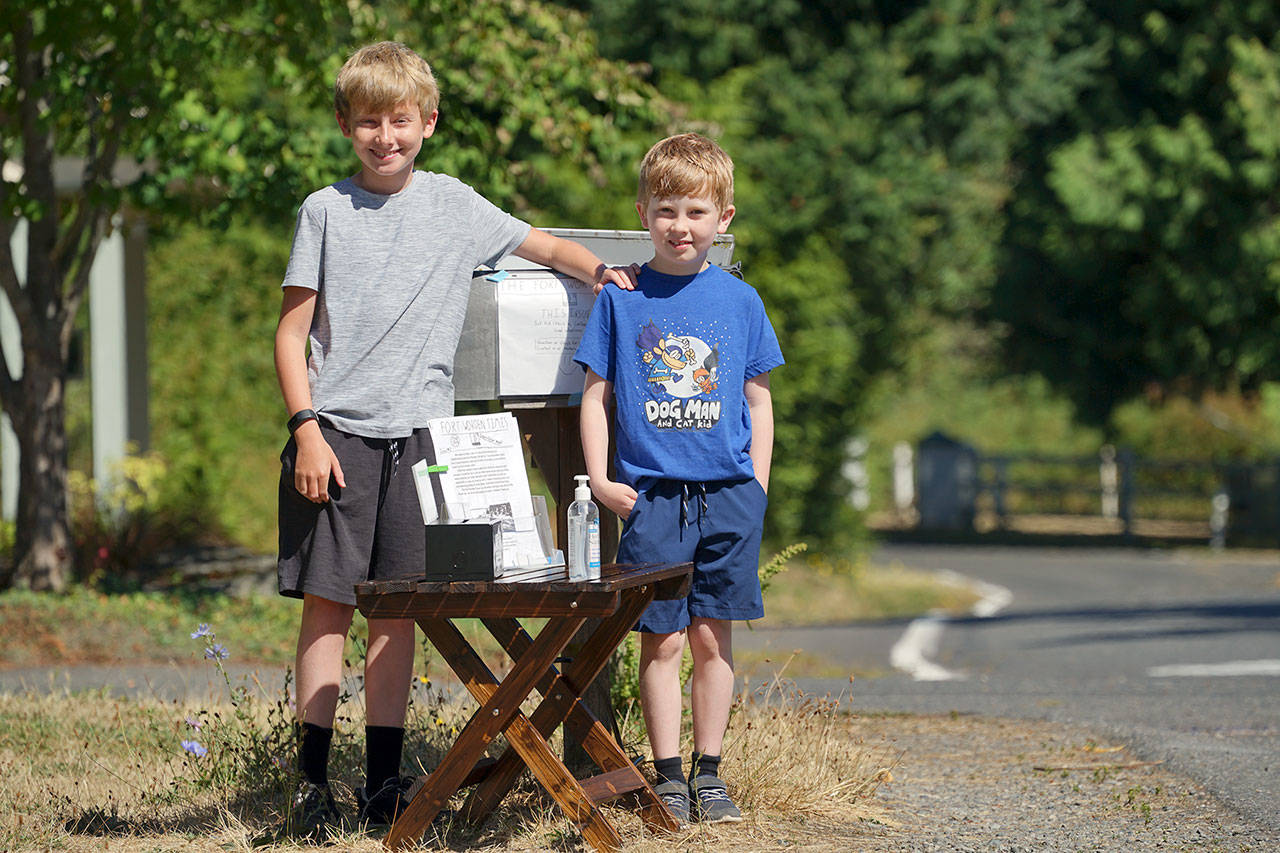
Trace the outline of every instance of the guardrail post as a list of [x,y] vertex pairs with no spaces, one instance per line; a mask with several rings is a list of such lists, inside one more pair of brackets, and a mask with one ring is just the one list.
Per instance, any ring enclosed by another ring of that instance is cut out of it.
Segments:
[[1006,515],[1005,492],[1007,488],[1007,472],[1008,460],[1002,457],[992,459],[995,473],[993,491],[994,509],[999,522],[1002,527],[1006,525]]
[[1210,547],[1215,550],[1222,550],[1225,546],[1225,538],[1229,520],[1230,498],[1225,488],[1221,486],[1214,495],[1211,502],[1210,531]]
[[915,488],[914,455],[911,445],[905,441],[898,441],[893,447],[893,491],[895,508],[900,519],[907,519],[914,513],[915,497]]
[[1115,519],[1119,517],[1119,486],[1116,448],[1111,445],[1103,445],[1099,453],[1100,459],[1099,470],[1101,493],[1101,513],[1104,518]]
[[868,508],[870,502],[869,485],[869,475],[866,462],[866,457],[869,444],[864,437],[854,437],[846,443],[846,459],[842,467],[842,473],[851,485],[849,500],[855,510],[862,512]]
[[1131,449],[1123,449],[1117,453],[1116,458],[1118,469],[1118,515],[1122,523],[1122,529],[1125,536],[1133,535],[1133,512],[1134,482],[1136,470],[1136,456]]

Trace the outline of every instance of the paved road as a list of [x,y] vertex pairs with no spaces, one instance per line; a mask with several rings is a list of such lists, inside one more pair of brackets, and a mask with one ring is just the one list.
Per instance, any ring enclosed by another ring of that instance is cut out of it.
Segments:
[[[226,678],[208,661],[196,661],[188,663],[156,664],[114,664],[20,668],[0,670],[0,693],[52,692],[79,693],[90,691],[101,691],[112,696],[153,699],[164,702],[188,702],[197,703],[227,699],[229,689]],[[285,683],[284,669],[250,667],[231,664],[225,668],[233,686],[245,686],[273,700],[278,697]]]
[[956,572],[983,583],[994,615],[947,620],[922,620],[806,629],[739,631],[734,642],[741,648],[770,649],[780,655],[797,647],[860,671],[894,672],[883,677],[802,681],[800,687],[821,692],[851,690],[853,707],[866,711],[967,712],[1079,723],[1126,742],[1147,760],[1158,760],[1198,781],[1251,821],[1280,835],[1280,582],[1280,558],[1273,554],[1217,556],[1208,552],[912,546],[884,546],[878,559],[924,569]]

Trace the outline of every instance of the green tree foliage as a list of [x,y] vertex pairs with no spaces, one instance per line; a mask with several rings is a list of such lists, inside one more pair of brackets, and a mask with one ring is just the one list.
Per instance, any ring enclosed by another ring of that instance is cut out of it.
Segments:
[[349,12],[327,23],[331,37],[315,46],[305,69],[293,57],[270,57],[267,63],[222,66],[216,101],[189,91],[185,100],[186,146],[192,156],[210,156],[209,139],[221,140],[236,156],[230,163],[215,157],[203,165],[202,173],[214,176],[223,210],[250,209],[269,221],[293,217],[300,193],[341,178],[354,170],[350,146],[335,130],[331,83],[345,57],[360,45],[384,39],[402,41],[421,53],[432,66],[441,89],[440,122],[419,163],[422,167],[449,173],[473,185],[498,205],[526,214],[558,206],[569,192],[548,183],[549,164],[571,163],[580,176],[574,189],[586,196],[606,180],[606,174],[636,155],[632,132],[643,139],[660,117],[658,96],[623,64],[602,60],[596,53],[596,40],[578,15],[549,3],[448,0],[404,0],[395,3],[349,4]]
[[1010,207],[1001,273],[988,316],[1008,328],[1005,351],[1011,367],[1041,372],[1070,393],[1083,413],[1101,422],[1117,403],[1151,386],[1196,394],[1208,388],[1254,388],[1280,374],[1280,221],[1275,204],[1280,154],[1280,8],[1268,0],[1233,3],[1089,4],[1088,32],[1104,50],[1105,67],[1079,95],[1077,105],[1022,141],[1015,157],[1023,171]]
[[[126,191],[116,172],[130,154],[160,174],[181,160],[175,147],[186,138],[178,108],[188,92],[210,90],[211,68],[243,59],[240,49],[249,34],[264,38],[269,51],[281,45],[303,51],[308,40],[290,43],[263,32],[287,9],[274,3],[149,3],[24,2],[17,0],[0,7],[0,153],[6,167],[0,182],[0,286],[19,322],[22,356],[20,371],[0,354],[0,403],[13,422],[20,453],[18,518],[14,560],[0,587],[14,583],[38,589],[61,589],[69,576],[71,550],[67,518],[67,474],[64,395],[71,334],[97,249]],[[19,218],[27,220],[24,280],[20,280],[10,244]],[[63,156],[78,175],[69,193],[55,183],[56,167]],[[321,16],[309,6],[298,4],[297,19],[304,27],[318,24]]]
[[689,105],[687,114],[672,116],[675,129],[698,129],[717,137],[736,160],[738,216],[733,226],[746,277],[761,290],[789,362],[772,380],[778,423],[771,531],[781,542],[800,538],[835,545],[855,526],[841,469],[849,437],[860,431],[868,389],[876,377],[899,365],[912,318],[923,308],[943,314],[963,314],[983,305],[996,274],[998,238],[1015,173],[1009,158],[1022,139],[1069,110],[1100,64],[1100,50],[1081,28],[1086,14],[1082,3],[989,2],[875,3],[726,2],[719,0],[624,2],[587,1],[592,23],[603,32],[602,43],[631,61],[649,65],[662,92]]
[[[600,182],[609,164],[633,159],[627,133],[653,123],[655,94],[621,65],[601,60],[580,17],[550,4],[413,0],[382,4],[320,4],[290,0],[185,0],[176,3],[13,0],[0,7],[0,153],[7,165],[0,188],[0,286],[13,307],[22,332],[22,372],[0,360],[0,402],[15,424],[21,460],[15,568],[0,583],[58,590],[69,578],[64,390],[71,333],[95,254],[113,213],[126,198],[146,212],[213,217],[224,224],[245,209],[286,228],[302,195],[352,171],[350,147],[334,129],[331,102],[332,77],[350,49],[384,37],[407,41],[436,64],[444,93],[441,127],[429,147],[428,166],[459,175],[499,202],[528,214],[535,199],[551,202]],[[546,160],[574,161],[585,177],[566,190],[546,188]],[[28,220],[26,281],[19,281],[9,242],[18,219]],[[79,176],[69,193],[54,189],[54,164],[61,157],[75,157]],[[196,288],[192,302],[217,307],[223,287],[235,292],[242,283],[233,279],[210,289]],[[117,166],[138,163],[139,177],[118,179]],[[205,365],[233,383],[236,366]]]
[[203,534],[216,540],[228,536],[258,551],[269,552],[275,547],[278,457],[284,442],[280,422],[283,416],[274,374],[272,340],[280,303],[279,285],[288,255],[288,222],[267,230],[252,222],[238,219],[217,230],[189,225],[159,241],[148,258],[148,350],[152,445],[171,465],[172,492],[181,494],[203,522]]

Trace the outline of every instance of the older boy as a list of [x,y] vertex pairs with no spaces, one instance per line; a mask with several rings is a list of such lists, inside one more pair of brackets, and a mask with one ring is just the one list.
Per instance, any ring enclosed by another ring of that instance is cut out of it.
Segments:
[[[340,820],[328,786],[327,768],[345,641],[354,612],[354,583],[422,572],[425,562],[421,520],[411,476],[399,469],[400,459],[416,460],[430,455],[427,420],[453,413],[452,370],[474,268],[511,252],[587,281],[632,286],[630,271],[607,269],[591,251],[541,232],[499,210],[457,179],[414,169],[414,159],[437,126],[438,87],[428,64],[401,43],[382,42],[352,54],[337,76],[334,101],[338,125],[361,165],[355,175],[309,195],[301,207],[283,288],[283,304],[275,340],[275,361],[292,435],[281,456],[279,591],[303,599],[297,654],[296,706],[301,733],[299,763],[304,779],[291,804],[292,829],[318,839]],[[406,706],[414,655],[414,622],[371,618],[365,664],[367,775],[356,794],[361,822],[384,823],[394,820],[411,780],[399,776]]]
[[[654,602],[635,626],[641,633],[640,688],[642,707],[659,782],[656,789],[677,819],[713,822],[742,820],[717,771],[734,688],[731,621],[764,615],[757,566],[774,434],[768,371],[783,363],[777,340],[755,289],[706,261],[716,235],[726,231],[734,214],[732,161],[713,141],[694,134],[681,134],[656,143],[641,163],[637,211],[654,244],[654,258],[642,267],[634,292],[606,289],[597,300],[575,359],[587,369],[581,412],[581,435],[590,482],[598,499],[625,520],[618,553],[619,562],[692,561],[695,567],[690,594],[686,600]],[[693,658],[692,703],[694,751],[690,780],[686,782],[679,752],[681,709],[680,668],[686,633]],[[616,483],[607,477],[610,402],[616,400]]]

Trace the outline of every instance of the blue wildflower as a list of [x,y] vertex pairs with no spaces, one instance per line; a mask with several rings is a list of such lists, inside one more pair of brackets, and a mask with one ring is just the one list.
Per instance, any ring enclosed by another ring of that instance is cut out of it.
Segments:
[[223,660],[229,657],[229,651],[221,644],[217,643],[213,643],[205,649],[205,658]]
[[181,740],[181,746],[185,751],[197,757],[202,757],[206,755],[209,750],[197,741],[193,740]]
[[197,639],[214,636],[208,623],[200,623],[195,631],[190,634],[191,639]]
[[199,730],[202,728],[202,722],[197,718],[189,716],[185,718],[185,724],[194,729]]

